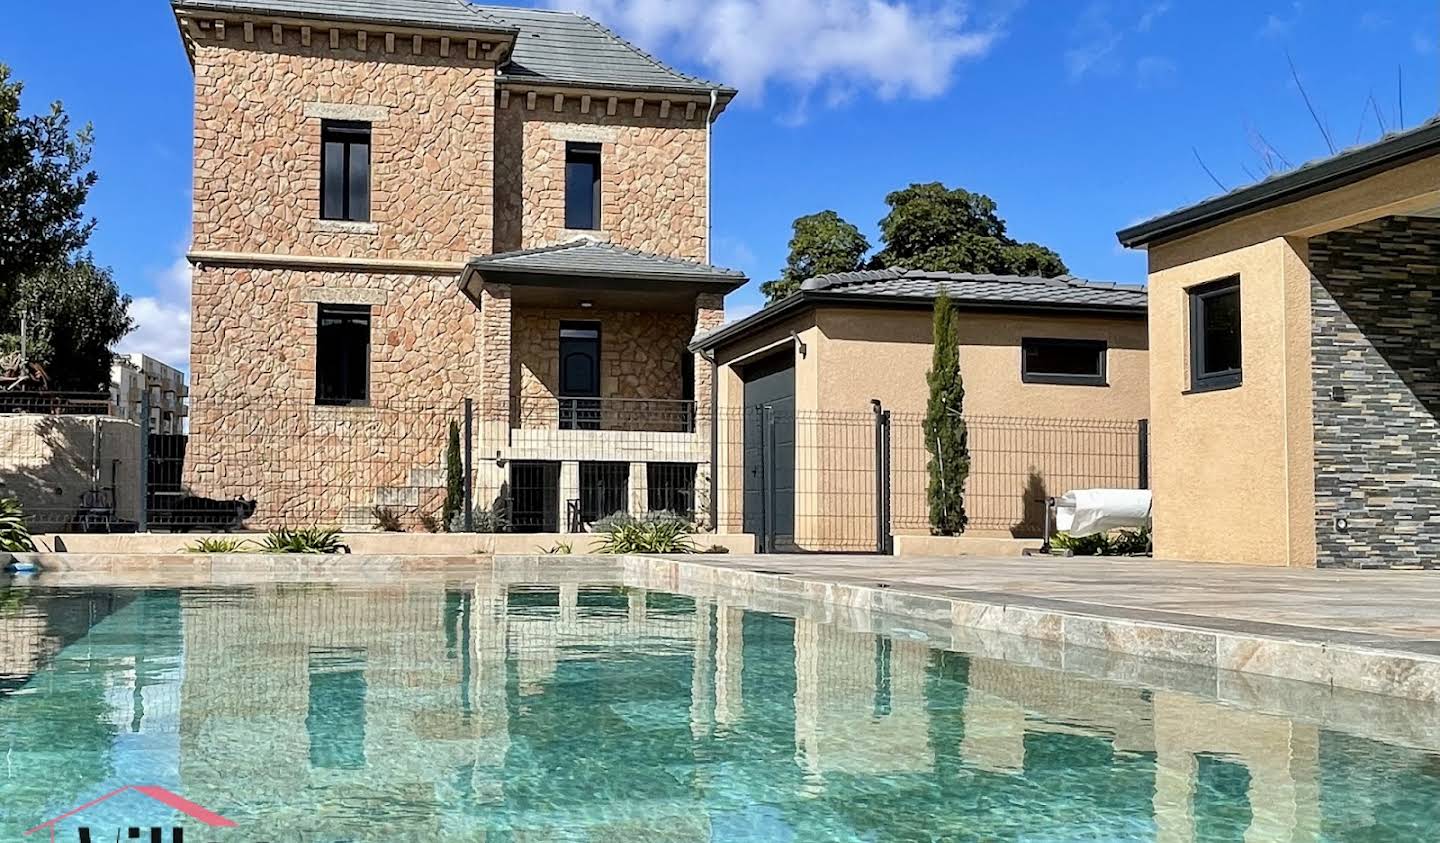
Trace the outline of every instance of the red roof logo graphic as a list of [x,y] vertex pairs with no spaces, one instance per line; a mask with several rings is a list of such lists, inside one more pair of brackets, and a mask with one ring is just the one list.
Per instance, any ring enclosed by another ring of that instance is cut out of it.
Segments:
[[214,828],[235,828],[236,823],[180,796],[158,786],[132,786],[123,787],[73,809],[25,832],[25,837],[43,829],[48,829],[52,843],[56,840],[56,826],[61,822],[79,813],[129,791],[134,791],[177,811],[206,826]]

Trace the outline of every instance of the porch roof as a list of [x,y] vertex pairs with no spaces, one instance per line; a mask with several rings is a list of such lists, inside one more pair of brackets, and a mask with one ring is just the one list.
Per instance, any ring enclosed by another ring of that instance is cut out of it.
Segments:
[[467,264],[461,279],[462,288],[471,293],[475,280],[516,285],[558,287],[589,286],[631,290],[687,288],[708,292],[728,293],[748,282],[747,277],[741,272],[700,262],[662,256],[605,243],[581,239],[556,245],[473,258]]

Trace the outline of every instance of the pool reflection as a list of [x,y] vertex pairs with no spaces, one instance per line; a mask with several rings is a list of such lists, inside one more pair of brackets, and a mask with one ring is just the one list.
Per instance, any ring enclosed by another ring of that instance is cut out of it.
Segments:
[[[404,840],[621,839],[1018,839],[1318,841],[1420,839],[1440,816],[1440,768],[1426,746],[1386,744],[1294,712],[1249,710],[1175,688],[1119,684],[1043,666],[930,648],[925,641],[876,635],[853,618],[788,617],[749,610],[742,596],[684,597],[617,585],[573,583],[370,586],[271,585],[206,590],[33,593],[0,621],[10,693],[0,699],[0,739],[12,754],[0,777],[0,831],[33,822],[135,776],[167,785],[239,822],[245,839]],[[91,625],[77,635],[74,620],[83,604]]]

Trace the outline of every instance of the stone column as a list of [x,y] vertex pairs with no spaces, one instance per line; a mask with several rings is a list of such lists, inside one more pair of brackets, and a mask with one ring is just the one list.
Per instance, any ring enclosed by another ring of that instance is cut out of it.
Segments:
[[561,463],[559,482],[559,499],[557,503],[557,510],[559,514],[559,532],[564,533],[569,533],[570,529],[567,506],[569,501],[576,500],[580,497],[579,462],[573,461],[566,461]]
[[[712,397],[716,388],[710,362],[697,353],[694,360],[694,387],[696,422],[695,428],[697,445],[704,458],[697,464],[695,498],[696,522],[703,529],[716,530],[716,525],[710,522],[710,504],[713,493],[713,479],[717,468],[710,464],[711,441],[717,432],[712,429],[711,407]],[[724,321],[724,297],[718,294],[707,293],[697,295],[695,303],[695,336],[707,333],[721,326]]]
[[509,425],[510,419],[512,356],[512,313],[511,290],[509,285],[484,283],[481,290],[482,358],[482,394],[476,416],[485,421]]
[[648,511],[648,464],[644,462],[630,462],[629,467],[629,479],[628,483],[629,495],[628,511],[632,516],[643,517]]

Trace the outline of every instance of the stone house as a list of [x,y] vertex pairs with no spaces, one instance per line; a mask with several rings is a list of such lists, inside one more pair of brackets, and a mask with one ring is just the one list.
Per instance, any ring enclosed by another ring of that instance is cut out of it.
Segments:
[[1440,118],[1120,231],[1122,245],[1148,250],[1156,556],[1173,558],[1311,567],[1434,566],[1440,557],[1440,164]]
[[395,507],[412,520],[433,512],[443,491],[445,432],[467,400],[473,403],[476,502],[511,495],[518,528],[554,532],[618,509],[683,508],[704,514],[709,475],[706,418],[712,378],[686,347],[694,335],[723,323],[723,296],[746,282],[742,275],[710,265],[710,132],[736,91],[675,71],[581,14],[469,4],[463,0],[174,0],[173,8],[195,77],[192,381],[187,483],[198,495],[259,497],[254,526],[307,522],[367,526],[376,506]]
[[[752,315],[700,337],[692,347],[706,355],[718,372],[720,490],[717,520],[724,528],[760,535],[762,546],[811,550],[876,547],[875,454],[871,400],[890,410],[889,522],[895,536],[929,536],[931,529],[926,493],[928,456],[922,422],[929,396],[934,300],[943,288],[956,308],[971,464],[965,495],[970,537],[1033,537],[1044,531],[1043,499],[1082,487],[1129,488],[1142,484],[1142,441],[1149,409],[1147,299],[1144,289],[1072,278],[1033,278],[888,269],[822,276],[805,281],[800,291]],[[773,430],[761,432],[767,406]]]

